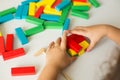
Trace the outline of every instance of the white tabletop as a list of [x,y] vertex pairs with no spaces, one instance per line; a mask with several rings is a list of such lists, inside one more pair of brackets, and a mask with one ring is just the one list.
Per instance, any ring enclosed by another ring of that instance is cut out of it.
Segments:
[[[20,57],[5,61],[4,62],[1,56],[0,57],[0,80],[36,80],[41,71],[43,66],[45,62],[45,55],[41,55],[37,57],[34,56],[34,53],[40,49],[40,48],[47,47],[47,46],[50,42],[54,40],[58,37],[61,36],[61,30],[46,30],[42,32],[32,36],[29,39],[29,43],[25,45],[21,45],[16,35],[15,36],[14,45],[14,49],[21,48],[19,47],[24,47],[27,55]],[[101,80],[102,77],[101,77],[107,68],[108,67],[103,66],[102,64],[105,62],[110,60],[111,59],[111,55],[115,54],[114,55],[118,54],[118,50],[116,44],[110,40],[104,38],[95,48],[94,50],[90,52],[85,54],[80,57],[69,67],[64,71],[70,76],[72,80]],[[101,7],[97,8],[91,7],[93,8],[89,11],[90,15],[90,19],[86,20],[71,16],[69,16],[71,19],[70,29],[74,28],[75,26],[82,25],[87,26],[85,25],[102,24],[111,24],[117,26],[115,27],[120,27],[120,0],[99,0],[101,4]],[[14,20],[7,22],[3,24],[0,24],[0,30],[3,34],[5,38],[6,36],[6,34],[11,33],[15,34],[15,28],[18,27],[22,27],[23,29],[27,29],[31,27],[34,27],[35,25],[28,23],[23,20],[15,20],[14,18]],[[35,66],[37,71],[36,75],[28,76],[22,76],[12,77],[10,71],[11,67],[17,67],[19,66]],[[22,0],[0,0],[0,11],[1,11],[5,9],[18,6]],[[59,75],[58,80],[66,80],[62,77],[64,76]]]

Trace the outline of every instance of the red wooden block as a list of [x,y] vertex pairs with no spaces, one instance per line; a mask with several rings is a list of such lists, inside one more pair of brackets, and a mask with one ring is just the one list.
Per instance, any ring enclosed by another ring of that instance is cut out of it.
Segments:
[[72,0],[72,2],[87,2],[87,0]]
[[12,34],[8,34],[6,40],[6,51],[10,51],[13,50],[13,45],[14,35]]
[[78,44],[83,41],[87,39],[84,37],[85,36],[75,34],[71,34],[73,35],[68,36],[75,40]]
[[17,48],[19,49],[9,51],[7,52],[2,53],[3,59],[6,60],[18,57],[24,55],[25,55],[25,53],[24,48]]
[[53,3],[52,8],[54,8],[63,1],[61,0],[56,0],[54,4]]
[[67,47],[68,49],[72,49],[77,53],[83,48],[74,40],[70,37],[68,35],[67,40]]
[[2,36],[0,36],[0,56],[4,51],[5,53],[5,48],[4,41],[4,37]]
[[14,76],[19,76],[30,75],[34,75],[36,73],[35,68],[34,66],[28,66],[26,67],[17,67],[11,68],[11,75]]
[[40,6],[36,12],[34,17],[39,18],[40,16],[43,12],[44,6]]

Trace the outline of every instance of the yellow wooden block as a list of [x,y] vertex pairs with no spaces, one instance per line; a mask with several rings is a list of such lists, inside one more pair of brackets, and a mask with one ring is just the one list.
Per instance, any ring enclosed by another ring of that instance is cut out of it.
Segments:
[[87,6],[91,7],[91,4],[90,3],[78,2],[73,2],[73,5],[76,6]]
[[84,48],[82,49],[87,49],[89,45],[89,44],[86,40],[84,41],[83,41],[80,43],[78,44],[82,47]]
[[68,53],[72,56],[78,55],[77,54],[74,50],[70,49],[68,49]]
[[29,5],[29,16],[34,16],[35,15],[36,7],[36,3],[35,2],[31,2]]
[[78,54],[78,56],[80,56],[84,54],[85,52],[85,50],[83,48]]
[[45,0],[45,3],[50,6],[54,5],[52,4],[57,0]]
[[36,4],[37,8],[39,8],[41,6],[46,6],[47,4],[43,1],[38,2]]
[[62,13],[62,11],[57,11],[56,9],[49,7],[51,6],[46,6],[43,12],[46,14],[48,14],[59,15],[59,17]]
[[2,33],[0,31],[0,36],[2,36]]

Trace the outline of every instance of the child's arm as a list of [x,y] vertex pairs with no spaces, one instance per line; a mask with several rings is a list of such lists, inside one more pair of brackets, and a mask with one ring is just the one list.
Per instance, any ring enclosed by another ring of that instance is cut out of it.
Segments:
[[100,24],[101,25],[96,25],[85,27],[80,27],[80,26],[73,29],[74,30],[68,31],[71,33],[78,34],[88,37],[91,41],[89,48],[86,50],[89,51],[92,49],[93,49],[93,47],[97,44],[95,43],[99,42],[99,40],[105,36],[109,38],[115,42],[120,45],[120,36],[119,38],[120,34],[120,29],[113,26],[112,25]]
[[46,65],[41,73],[41,74],[38,79],[39,80],[56,80],[59,73],[70,64],[77,58],[73,57],[72,58],[67,55],[66,50],[66,37],[67,33],[65,31],[62,37],[63,38],[59,38],[54,42],[50,43],[50,45],[48,47],[46,54]]

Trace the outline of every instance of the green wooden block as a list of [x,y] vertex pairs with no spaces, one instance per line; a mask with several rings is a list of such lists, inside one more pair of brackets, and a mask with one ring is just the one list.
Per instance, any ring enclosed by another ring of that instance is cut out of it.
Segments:
[[88,6],[72,6],[72,10],[75,10],[86,11],[90,10],[90,7]]
[[89,14],[85,12],[75,11],[76,10],[72,11],[71,15],[75,16],[86,19],[89,19]]
[[100,3],[96,0],[89,0],[89,1],[93,6],[97,8],[100,7]]
[[44,21],[44,20],[32,17],[33,16],[27,16],[26,19],[27,22],[32,23],[38,25],[42,25]]
[[44,22],[45,29],[62,29],[63,28],[63,24],[58,22],[53,22],[48,21]]
[[32,28],[24,31],[25,35],[28,37],[38,33],[44,31],[44,27],[42,25],[38,25],[38,26]]
[[10,8],[0,12],[0,17],[8,14],[11,14],[16,12],[16,8],[15,7],[11,7],[13,8]]

